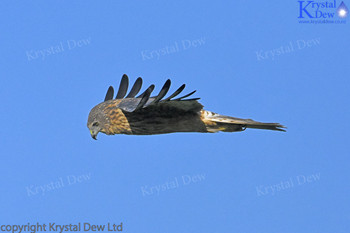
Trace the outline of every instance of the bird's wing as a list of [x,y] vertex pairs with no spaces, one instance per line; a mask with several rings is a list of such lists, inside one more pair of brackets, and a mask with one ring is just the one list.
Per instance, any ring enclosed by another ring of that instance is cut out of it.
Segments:
[[[199,111],[203,106],[196,101],[200,98],[185,99],[196,92],[196,90],[188,94],[178,98],[174,99],[174,97],[178,96],[185,88],[185,83],[181,86],[172,94],[166,98],[164,98],[170,89],[171,81],[168,79],[163,86],[158,95],[150,97],[155,86],[153,84],[148,87],[143,93],[136,97],[141,88],[142,84],[142,79],[138,78],[135,82],[131,90],[128,95],[124,98],[127,92],[129,81],[128,76],[124,74],[120,83],[119,89],[116,96],[117,102],[117,107],[127,112],[133,112],[153,106],[166,107],[174,108],[185,111]],[[113,99],[114,90],[112,86],[110,86],[105,97],[105,102]]]

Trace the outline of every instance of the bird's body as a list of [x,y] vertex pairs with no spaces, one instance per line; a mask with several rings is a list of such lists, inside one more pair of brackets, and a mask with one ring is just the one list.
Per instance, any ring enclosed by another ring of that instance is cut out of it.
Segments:
[[128,78],[124,74],[116,99],[113,99],[114,91],[112,87],[109,88],[104,101],[93,108],[90,112],[87,125],[90,130],[92,136],[95,140],[98,132],[102,132],[108,135],[118,134],[139,135],[145,135],[162,134],[178,132],[216,132],[220,131],[229,132],[243,131],[247,128],[254,128],[276,130],[283,131],[284,126],[277,123],[264,123],[255,121],[248,119],[243,119],[220,115],[209,111],[203,110],[203,106],[196,100],[199,98],[191,99],[184,99],[194,93],[194,92],[177,99],[172,99],[176,96],[184,89],[185,85],[183,85],[176,91],[166,99],[162,99],[168,91],[170,86],[170,80],[167,81],[158,95],[154,97],[149,97],[155,85],[151,85],[144,93],[137,97],[135,97],[142,85],[142,79],[139,78],[126,98],[123,98],[126,94],[128,86]]

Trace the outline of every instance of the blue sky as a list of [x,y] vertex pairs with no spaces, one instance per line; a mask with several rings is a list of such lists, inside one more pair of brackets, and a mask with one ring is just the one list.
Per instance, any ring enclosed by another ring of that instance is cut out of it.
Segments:
[[[1,114],[0,225],[7,225],[45,223],[67,224],[88,223],[92,224],[123,223],[123,232],[192,232],[257,232],[262,233],[349,232],[350,226],[349,146],[350,50],[349,15],[345,24],[315,24],[299,23],[299,5],[297,1],[250,1],[238,0],[233,2],[215,1],[166,2],[162,1],[1,1],[0,6],[0,38]],[[208,134],[184,133],[151,136],[99,135],[97,142],[91,139],[86,123],[90,109],[102,101],[109,85],[117,86],[124,72],[133,82],[139,76],[143,77],[145,86],[154,83],[157,91],[169,77],[172,81],[172,91],[185,82],[187,91],[197,90],[196,97],[200,97],[205,109],[226,115],[268,122],[279,122],[289,127],[286,133],[251,129],[244,132]]]

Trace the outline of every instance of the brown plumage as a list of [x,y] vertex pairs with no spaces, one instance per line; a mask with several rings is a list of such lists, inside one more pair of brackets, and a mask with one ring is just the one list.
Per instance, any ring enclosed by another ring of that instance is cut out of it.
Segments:
[[124,98],[127,92],[129,82],[127,76],[123,75],[118,92],[114,100],[114,89],[110,86],[107,92],[104,102],[97,105],[91,110],[88,119],[87,125],[90,130],[91,135],[95,140],[99,131],[108,135],[118,134],[141,135],[164,134],[178,132],[216,132],[220,131],[227,132],[233,132],[242,131],[248,128],[266,129],[270,130],[285,131],[284,126],[277,123],[265,123],[254,121],[250,119],[243,119],[226,116],[204,110],[202,105],[197,100],[200,98],[186,99],[196,91],[194,91],[177,99],[173,99],[182,92],[186,85],[184,84],[168,97],[164,98],[170,87],[171,82],[168,79],[157,96],[149,97],[154,88],[154,85],[149,86],[142,94],[136,97],[142,86],[142,78],[137,79],[128,95]]

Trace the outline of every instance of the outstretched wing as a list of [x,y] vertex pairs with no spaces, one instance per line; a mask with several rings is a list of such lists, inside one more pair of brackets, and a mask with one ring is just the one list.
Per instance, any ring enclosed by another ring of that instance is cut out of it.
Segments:
[[[129,81],[128,76],[124,74],[121,80],[119,88],[116,97],[119,101],[117,103],[117,107],[127,112],[133,112],[154,106],[158,106],[174,108],[185,111],[199,111],[203,106],[196,101],[200,98],[185,99],[195,93],[197,91],[194,91],[181,97],[174,99],[176,97],[184,90],[185,84],[181,85],[176,91],[167,98],[163,99],[168,92],[172,82],[168,79],[163,86],[158,94],[158,95],[150,97],[155,87],[152,83],[143,93],[136,97],[142,86],[142,79],[139,77],[135,82],[128,95],[124,98],[126,94],[128,89]],[[105,97],[105,102],[113,99],[114,90],[112,86],[110,86]]]

